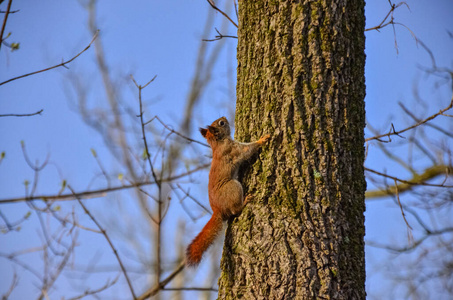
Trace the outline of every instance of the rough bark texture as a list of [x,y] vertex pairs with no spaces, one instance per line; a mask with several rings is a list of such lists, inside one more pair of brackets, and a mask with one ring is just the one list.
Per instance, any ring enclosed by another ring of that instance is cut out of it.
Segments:
[[231,221],[227,230],[221,267],[222,273],[219,282],[219,299],[365,299],[364,222],[364,194],[366,186],[363,165],[364,160],[365,92],[364,66],[365,62],[364,0],[314,1],[245,1],[239,1],[237,108],[236,113],[236,138],[240,141],[256,140],[265,133],[272,133],[272,139],[243,176],[244,191],[255,196],[239,216]]

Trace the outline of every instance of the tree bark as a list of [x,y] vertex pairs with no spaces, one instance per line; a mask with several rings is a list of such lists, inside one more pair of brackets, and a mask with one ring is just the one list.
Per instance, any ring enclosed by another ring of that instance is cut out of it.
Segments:
[[222,272],[219,282],[219,299],[365,299],[364,220],[364,194],[366,187],[364,172],[365,81],[364,74],[365,21],[363,0],[313,1],[245,1],[239,1],[237,104],[236,111],[236,139],[243,141],[257,140],[261,135],[268,133],[272,135],[271,141],[247,169],[242,179],[245,193],[254,197],[247,205],[240,216],[229,221],[221,264]]

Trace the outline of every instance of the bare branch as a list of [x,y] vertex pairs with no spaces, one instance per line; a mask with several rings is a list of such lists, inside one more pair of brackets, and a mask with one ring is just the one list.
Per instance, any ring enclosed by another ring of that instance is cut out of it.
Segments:
[[141,129],[142,133],[142,137],[145,149],[146,155],[146,157],[148,161],[152,175],[152,176],[158,187],[160,190],[161,183],[158,179],[152,162],[151,160],[151,156],[149,151],[148,144],[145,132],[145,124],[143,116],[144,112],[143,110],[142,97],[142,90],[147,87],[150,83],[154,81],[157,76],[157,75],[153,77],[150,81],[143,86],[142,85],[138,85],[133,76],[134,75],[130,75],[131,78],[139,91],[139,109],[140,109],[138,117],[140,118]]
[[3,37],[6,26],[7,21],[9,13],[11,8],[12,0],[9,0],[6,12],[4,18],[0,34],[0,49],[3,41]]
[[366,142],[373,140],[377,140],[383,142],[387,142],[380,139],[383,137],[388,137],[390,142],[390,136],[395,135],[399,135],[402,133],[417,127],[426,123],[434,119],[440,115],[444,115],[445,112],[449,110],[453,107],[453,96],[452,98],[449,105],[445,108],[425,119],[421,120],[414,124],[404,129],[397,131],[393,128],[393,130],[386,134],[382,134],[374,136],[375,137],[366,138],[365,141]]
[[[9,11],[9,14],[13,14],[18,12],[21,10],[16,10],[12,11]],[[0,10],[0,13],[6,13],[6,11],[4,11]],[[0,1],[0,5],[2,2],[4,1]]]
[[7,292],[6,292],[3,294],[1,299],[3,300],[7,300],[11,294],[18,284],[18,278],[16,272],[15,274],[14,272],[13,277],[10,287]]
[[10,116],[17,117],[25,117],[37,115],[39,114],[40,116],[43,111],[43,109],[40,110],[34,113],[26,114],[0,114],[0,117],[12,117]]
[[[75,194],[71,193],[67,194],[35,195],[24,197],[4,199],[0,199],[0,204],[21,202],[37,200],[49,201],[52,200],[73,200],[79,198],[86,198],[90,197],[95,198],[105,196],[107,193],[127,189],[134,188],[142,186],[156,184],[156,181],[143,181],[141,182],[133,183],[114,187],[82,192],[76,193]],[[210,166],[210,162],[209,164],[205,164],[181,174],[180,174],[162,179],[161,182],[170,182],[181,178],[206,168]]]
[[445,234],[443,233],[453,232],[453,227],[449,227],[439,230],[431,231],[415,241],[410,245],[403,247],[397,247],[374,242],[370,241],[366,241],[366,245],[369,246],[377,248],[385,249],[391,251],[399,253],[407,252],[413,250],[423,243],[424,241],[430,237]]
[[100,168],[103,175],[107,182],[107,187],[110,187],[111,185],[111,181],[101,161],[98,156],[96,151],[94,150],[96,149],[91,148],[91,152],[95,159],[99,167]]
[[[415,186],[428,186],[435,187],[452,188],[453,185],[444,185],[445,181],[441,184],[430,184],[425,182],[440,175],[447,175],[453,174],[453,166],[438,165],[440,166],[434,166],[425,170],[422,174],[415,175],[411,180],[405,180],[376,171],[365,167],[365,170],[380,176],[394,180],[401,183],[397,186],[399,194],[400,193],[411,190]],[[365,196],[368,200],[372,198],[378,198],[396,194],[396,190],[394,187],[390,187],[386,190],[378,190],[366,191]]]
[[144,112],[143,108],[142,95],[142,90],[148,86],[152,82],[153,82],[157,75],[153,77],[150,81],[143,86],[141,84],[139,86],[131,74],[131,78],[139,91],[139,114],[141,129],[143,143],[145,148],[146,156],[150,169],[153,178],[157,185],[158,189],[158,210],[157,212],[158,216],[156,221],[153,217],[154,222],[155,220],[157,234],[156,235],[155,251],[156,259],[155,269],[156,273],[156,282],[159,283],[161,275],[161,263],[162,257],[161,253],[162,237],[162,228],[161,226],[163,217],[162,212],[163,199],[162,198],[162,185],[163,167],[158,178],[156,173],[152,162],[145,131]]
[[2,219],[5,224],[5,226],[0,226],[0,232],[2,233],[6,233],[13,230],[17,230],[19,229],[21,224],[29,218],[31,214],[31,212],[29,211],[23,216],[20,219],[13,222],[9,221],[6,215],[5,216],[1,210],[0,211],[0,219]]
[[221,34],[217,28],[215,28],[215,29],[218,34],[214,39],[201,39],[204,41],[208,42],[215,41],[219,40],[223,38],[237,38],[235,39],[239,38],[237,36],[225,35]]
[[71,191],[74,196],[82,207],[84,211],[96,225],[99,229],[107,241],[115,256],[119,264],[130,289],[133,299],[136,299],[136,297],[130,280],[127,274],[127,272],[119,256],[117,251],[108,235],[106,231],[100,224],[83,203],[80,198],[76,196],[76,194],[70,185],[68,185],[68,187]]
[[[416,173],[414,169],[411,165],[388,149],[383,143],[377,143],[378,148],[390,159],[394,161],[400,165],[413,174],[417,174]],[[377,132],[368,122],[367,127],[373,134],[377,134]],[[391,127],[393,132],[395,132],[395,128],[392,122]],[[405,137],[395,134],[401,138],[405,139]],[[389,136],[389,141],[391,141],[391,139]]]
[[238,25],[225,13],[216,6],[213,0],[207,0],[208,2],[211,6],[213,8],[219,12],[224,16],[237,28],[238,28]]
[[99,32],[99,30],[97,30],[92,39],[90,43],[80,52],[72,58],[59,64],[55,65],[51,67],[47,68],[37,71],[18,76],[2,82],[1,81],[0,86],[15,80],[40,73],[54,69],[62,66],[67,67],[65,66],[73,61],[82,54],[89,49],[97,37]]
[[[379,29],[381,29],[387,26],[393,24],[391,25],[395,24],[393,14],[396,9],[401,6],[404,5],[410,10],[410,9],[407,3],[405,2],[401,2],[397,4],[392,4],[390,0],[389,2],[390,6],[390,10],[381,22],[381,23],[376,26],[369,28],[365,29],[365,31],[369,31],[374,30],[379,31]],[[386,22],[389,17],[390,17],[390,21]]]
[[[50,274],[49,279],[48,281],[46,277],[45,277],[43,282],[43,286],[41,291],[41,295],[37,298],[41,300],[44,296],[47,300],[48,299],[47,294],[48,290],[51,289],[57,279],[66,265],[71,255],[72,254],[77,243],[77,237],[75,237],[72,241],[72,243],[60,262],[56,268],[54,273]],[[44,249],[46,252],[46,247]]]
[[412,228],[409,224],[406,218],[406,216],[404,212],[403,207],[401,203],[399,195],[398,186],[396,179],[395,178],[394,183],[397,201],[401,211],[402,216],[406,224],[408,232],[408,240],[409,244],[412,244],[413,242]]
[[184,261],[169,275],[164,280],[160,281],[158,285],[147,290],[147,291],[137,298],[137,300],[142,300],[146,299],[155,295],[161,290],[178,274],[185,268],[185,261]]
[[39,272],[23,262],[16,258],[16,257],[3,253],[0,252],[0,257],[3,257],[9,260],[19,266],[28,271],[35,276],[38,280],[42,280],[42,272]]
[[116,277],[110,282],[110,280],[107,281],[105,285],[97,289],[92,290],[88,289],[81,295],[67,299],[70,300],[76,300],[84,298],[84,297],[97,294],[105,290],[114,285],[117,281],[119,277],[119,275]]
[[144,125],[146,125],[150,123],[154,120],[156,120],[163,126],[172,133],[173,133],[182,138],[187,140],[187,141],[199,144],[206,147],[210,147],[208,144],[195,140],[184,135],[175,130],[168,125],[163,122],[158,116],[154,116],[151,120],[147,121]]
[[197,199],[190,195],[190,189],[189,191],[185,191],[178,183],[177,185],[178,189],[182,191],[185,195],[185,196],[193,201],[198,205],[205,211],[209,214],[212,214],[212,211],[198,201]]
[[[383,19],[379,25],[366,29],[365,28],[365,32],[368,31],[375,30],[379,32],[379,29],[381,29],[389,25],[393,25],[392,26],[394,37],[395,48],[398,55],[398,45],[396,36],[396,32],[395,25],[399,25],[404,27],[408,30],[415,40],[418,43],[418,39],[412,30],[404,24],[396,22],[393,15],[395,10],[399,7],[403,5],[405,5],[408,9],[410,12],[410,8],[406,2],[401,2],[397,4],[394,4],[389,0],[390,8],[389,12],[387,14],[384,19]],[[388,22],[387,20],[390,16],[390,20]]]
[[[414,115],[408,108],[406,108],[402,102],[398,102],[399,105],[407,115],[409,115],[414,121],[421,122],[421,120]],[[426,123],[426,125],[435,129],[440,132],[441,132],[446,135],[453,138],[453,134],[436,125],[430,123]]]
[[164,288],[161,290],[166,291],[203,291],[218,292],[218,289],[212,288],[194,287],[181,287],[179,288]]

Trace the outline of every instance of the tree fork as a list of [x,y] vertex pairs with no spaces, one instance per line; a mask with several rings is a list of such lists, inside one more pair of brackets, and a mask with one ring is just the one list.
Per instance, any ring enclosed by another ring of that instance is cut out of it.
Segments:
[[269,145],[264,147],[258,159],[247,170],[242,179],[245,192],[254,196],[240,216],[231,221],[227,230],[221,266],[222,272],[219,281],[219,299],[365,299],[364,218],[364,194],[366,187],[364,172],[365,80],[364,75],[365,53],[365,30],[364,0],[338,0],[334,1],[239,1],[239,8],[236,128],[236,138],[241,141],[253,140],[266,133],[273,135]]

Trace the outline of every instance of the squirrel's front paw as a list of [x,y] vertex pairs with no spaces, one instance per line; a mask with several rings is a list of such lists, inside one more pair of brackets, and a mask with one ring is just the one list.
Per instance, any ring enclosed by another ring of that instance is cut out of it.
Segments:
[[271,135],[269,134],[267,134],[263,136],[259,139],[258,143],[260,144],[263,144],[267,142],[271,137]]

